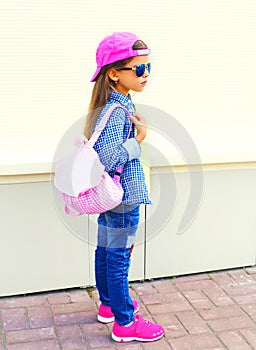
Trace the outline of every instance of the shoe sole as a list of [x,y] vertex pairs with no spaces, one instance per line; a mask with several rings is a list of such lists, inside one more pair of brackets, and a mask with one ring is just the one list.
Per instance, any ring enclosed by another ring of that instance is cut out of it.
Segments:
[[109,318],[103,317],[99,315],[97,315],[97,317],[98,321],[105,324],[113,322],[115,318],[113,317]]
[[122,343],[123,342],[130,342],[135,340],[136,341],[146,342],[150,342],[158,340],[162,338],[164,334],[165,333],[163,333],[157,337],[149,339],[142,338],[136,337],[119,337],[115,335],[112,332],[112,338],[114,341]]
[[[105,324],[113,322],[115,319],[114,317],[109,318],[98,315],[97,314],[97,318],[100,323],[104,323]],[[137,313],[139,311],[139,307],[137,307],[134,311],[134,313]]]

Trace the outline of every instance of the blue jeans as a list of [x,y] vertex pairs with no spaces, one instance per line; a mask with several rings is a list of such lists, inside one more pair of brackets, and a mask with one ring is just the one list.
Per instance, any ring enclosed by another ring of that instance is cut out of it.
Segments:
[[98,240],[95,255],[95,268],[96,284],[99,294],[100,300],[103,305],[110,306],[115,318],[116,322],[121,325],[125,325],[133,321],[134,315],[134,307],[129,292],[128,272],[129,272],[131,253],[135,242],[135,238],[140,216],[140,205],[124,205],[122,204],[112,210],[99,215],[98,220]]

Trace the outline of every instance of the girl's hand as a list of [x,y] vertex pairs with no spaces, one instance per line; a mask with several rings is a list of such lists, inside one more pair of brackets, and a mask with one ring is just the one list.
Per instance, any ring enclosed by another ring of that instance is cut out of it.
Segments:
[[147,132],[147,130],[146,121],[144,117],[136,112],[135,113],[133,117],[130,117],[130,120],[134,123],[137,130],[137,134],[135,138],[136,138],[139,143],[140,143],[145,139]]

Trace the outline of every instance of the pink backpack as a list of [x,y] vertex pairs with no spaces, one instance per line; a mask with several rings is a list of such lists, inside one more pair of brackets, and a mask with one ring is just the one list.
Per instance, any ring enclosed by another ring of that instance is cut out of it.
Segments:
[[[54,183],[55,187],[59,190],[60,195],[65,203],[64,207],[65,211],[68,215],[97,214],[105,212],[114,208],[122,202],[123,193],[123,189],[120,183],[120,178],[123,168],[123,166],[115,170],[117,174],[112,179],[109,174],[105,171],[104,166],[101,162],[97,153],[93,147],[107,123],[111,114],[115,108],[123,108],[130,117],[129,110],[118,104],[114,104],[109,108],[89,140],[84,136],[75,143],[76,149],[73,153],[63,159],[56,165]],[[130,123],[130,129],[127,138],[128,139],[131,131],[132,123]]]

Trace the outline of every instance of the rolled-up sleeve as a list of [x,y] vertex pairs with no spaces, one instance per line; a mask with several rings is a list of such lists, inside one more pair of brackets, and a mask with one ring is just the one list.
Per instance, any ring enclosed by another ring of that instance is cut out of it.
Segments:
[[123,143],[123,146],[127,151],[129,155],[129,161],[133,159],[138,159],[140,157],[141,153],[141,149],[139,143],[135,138],[130,138],[132,139],[129,139]]

